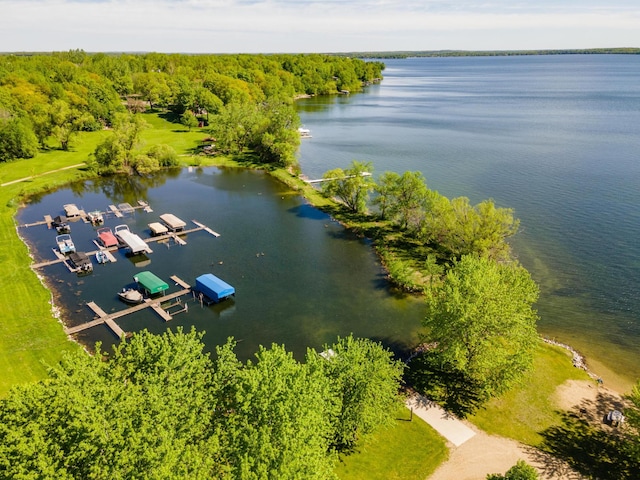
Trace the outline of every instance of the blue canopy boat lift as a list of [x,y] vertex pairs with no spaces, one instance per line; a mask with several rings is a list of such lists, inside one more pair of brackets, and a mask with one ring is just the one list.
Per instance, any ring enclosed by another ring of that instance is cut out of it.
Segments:
[[206,302],[207,304],[220,302],[225,299],[235,295],[235,288],[214,275],[209,273],[210,274],[203,274],[196,278],[196,284],[195,289],[201,302]]

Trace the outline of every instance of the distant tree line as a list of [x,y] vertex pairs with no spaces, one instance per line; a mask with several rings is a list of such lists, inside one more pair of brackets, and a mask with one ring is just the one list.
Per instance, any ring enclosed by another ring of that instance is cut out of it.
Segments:
[[640,48],[619,47],[617,48],[568,49],[521,50],[490,50],[484,51],[462,50],[411,51],[364,52],[336,53],[336,55],[341,55],[365,59],[380,59],[399,58],[422,57],[433,57],[488,56],[512,56],[535,55],[595,54],[640,54]]
[[390,353],[372,340],[342,338],[321,353],[309,349],[304,363],[297,362],[283,346],[261,347],[254,359],[242,364],[235,355],[233,340],[217,348],[214,358],[203,352],[202,333],[169,332],[156,336],[144,331],[117,346],[111,354],[98,350],[92,357],[81,351],[66,356],[60,365],[51,367],[48,380],[35,384],[16,387],[0,402],[0,478],[106,479],[180,478],[255,479],[334,479],[333,468],[337,453],[351,450],[363,436],[393,421],[399,400],[398,391],[403,364],[393,360]]
[[[325,55],[195,55],[151,53],[145,54],[88,54],[81,50],[48,54],[0,56],[0,161],[33,157],[41,149],[51,148],[70,149],[79,132],[122,127],[123,123],[138,125],[138,120],[122,120],[121,114],[135,115],[147,109],[167,111],[190,128],[200,123],[211,126],[212,133],[229,135],[219,137],[221,149],[230,154],[244,148],[255,150],[262,161],[287,166],[295,162],[294,153],[300,139],[294,134],[299,122],[291,101],[298,96],[334,94],[344,90],[358,92],[366,84],[380,78],[384,65],[379,62]],[[141,153],[130,151],[131,159],[121,152],[129,147],[119,137],[100,148],[97,166],[100,173],[126,168],[145,171],[157,164],[157,158],[145,152],[142,158],[134,158]],[[105,165],[107,150],[116,155],[112,164]],[[242,124],[234,131],[228,123],[242,118]]]

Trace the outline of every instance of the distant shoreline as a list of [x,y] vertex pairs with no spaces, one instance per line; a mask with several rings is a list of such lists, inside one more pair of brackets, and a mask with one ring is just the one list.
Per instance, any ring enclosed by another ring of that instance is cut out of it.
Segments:
[[366,59],[395,59],[429,57],[459,57],[482,56],[520,56],[543,55],[594,55],[613,54],[636,55],[640,54],[640,47],[615,47],[613,48],[571,49],[551,49],[529,50],[487,50],[483,51],[461,50],[414,51],[364,52],[334,53],[329,55],[345,56],[349,56]]

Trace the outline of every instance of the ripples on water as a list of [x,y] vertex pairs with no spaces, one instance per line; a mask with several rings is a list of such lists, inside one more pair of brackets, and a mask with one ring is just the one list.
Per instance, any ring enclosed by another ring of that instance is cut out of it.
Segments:
[[373,162],[376,172],[418,170],[424,173],[428,186],[450,197],[467,196],[475,203],[490,197],[500,206],[513,207],[522,223],[521,232],[513,242],[516,253],[541,286],[539,307],[541,332],[573,344],[589,356],[596,356],[610,367],[634,378],[640,377],[640,247],[640,104],[640,57],[631,55],[563,55],[555,56],[439,58],[388,60],[384,83],[370,87],[365,94],[334,99],[314,98],[298,102],[302,121],[314,136],[304,140],[299,156],[304,173],[316,178],[329,169],[347,166],[353,159]]

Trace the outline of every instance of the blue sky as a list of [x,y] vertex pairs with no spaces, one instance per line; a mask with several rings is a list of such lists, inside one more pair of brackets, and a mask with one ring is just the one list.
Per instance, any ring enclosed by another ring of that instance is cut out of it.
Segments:
[[463,50],[503,50],[614,47],[640,47],[640,0],[532,0],[527,2],[503,0],[472,1],[436,0],[123,0],[0,0],[0,51],[43,51],[81,49],[88,51],[130,51],[238,53],[377,51],[454,49]]

